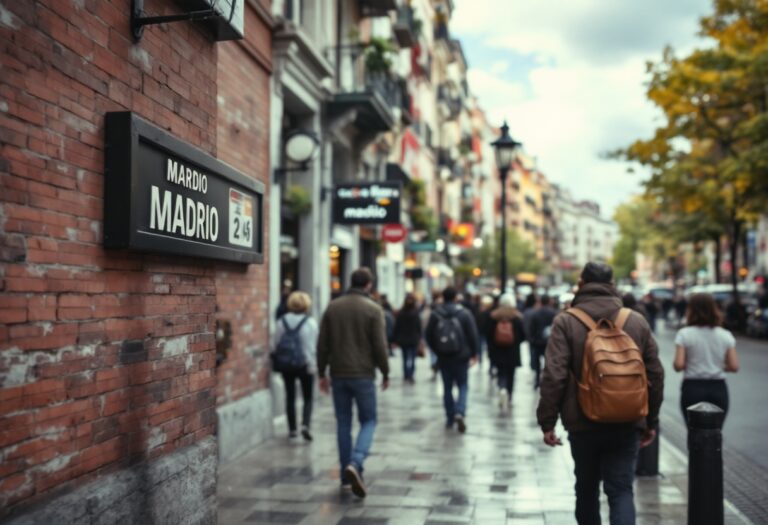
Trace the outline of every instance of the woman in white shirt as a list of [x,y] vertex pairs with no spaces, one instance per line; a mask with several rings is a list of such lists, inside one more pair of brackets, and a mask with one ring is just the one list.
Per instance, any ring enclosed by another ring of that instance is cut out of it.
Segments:
[[310,422],[312,413],[314,376],[316,372],[316,347],[318,332],[318,326],[315,320],[308,314],[311,303],[311,299],[307,293],[300,291],[294,291],[288,297],[286,303],[288,312],[279,319],[276,325],[274,336],[275,348],[287,329],[292,330],[298,329],[298,335],[307,365],[301,370],[282,372],[286,395],[286,412],[289,428],[289,438],[297,437],[296,406],[296,380],[300,382],[303,398],[302,428],[301,433],[305,440],[311,441]]
[[684,417],[687,421],[686,408],[699,402],[706,401],[718,406],[727,413],[729,401],[725,377],[726,372],[738,372],[739,362],[735,346],[736,342],[732,333],[721,327],[722,317],[711,294],[696,294],[690,297],[686,315],[687,326],[678,331],[675,339],[676,353],[673,366],[675,370],[685,372],[681,392],[681,407]]

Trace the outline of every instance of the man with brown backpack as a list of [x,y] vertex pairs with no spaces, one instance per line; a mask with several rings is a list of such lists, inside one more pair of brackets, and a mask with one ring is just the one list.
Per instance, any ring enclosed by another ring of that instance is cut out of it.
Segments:
[[638,449],[650,444],[655,437],[663,394],[663,369],[658,357],[658,350],[648,323],[640,314],[623,308],[621,299],[612,282],[612,269],[607,264],[589,262],[583,269],[572,307],[555,318],[546,349],[546,362],[540,385],[541,395],[537,415],[547,445],[556,446],[562,444],[554,430],[559,415],[568,434],[576,477],[576,519],[579,525],[600,523],[599,487],[602,480],[609,503],[611,524],[635,524],[635,511],[633,497],[634,470]]

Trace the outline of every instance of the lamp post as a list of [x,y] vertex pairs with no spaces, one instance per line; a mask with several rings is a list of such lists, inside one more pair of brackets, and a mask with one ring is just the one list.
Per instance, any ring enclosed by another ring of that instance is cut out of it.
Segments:
[[507,202],[506,193],[507,181],[508,173],[517,154],[519,148],[522,144],[514,140],[509,134],[509,127],[505,121],[500,129],[501,135],[497,140],[491,143],[495,150],[496,163],[499,170],[501,182],[501,218],[502,222],[501,233],[501,266],[500,270],[501,284],[500,288],[502,294],[506,292],[507,284],[507,241],[506,206]]

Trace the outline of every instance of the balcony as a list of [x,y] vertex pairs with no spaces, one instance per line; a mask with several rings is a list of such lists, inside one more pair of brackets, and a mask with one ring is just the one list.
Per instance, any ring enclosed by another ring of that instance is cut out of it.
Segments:
[[398,10],[397,18],[393,26],[394,35],[401,48],[411,48],[416,44],[418,37],[418,30],[416,26],[413,7],[407,5],[401,6]]
[[413,120],[412,103],[412,98],[408,89],[408,85],[406,79],[399,79],[397,82],[399,92],[398,95],[400,105],[399,105],[401,112],[401,120],[404,125],[412,124]]
[[336,69],[338,86],[331,100],[327,103],[328,115],[332,119],[354,111],[355,116],[354,124],[360,130],[366,132],[387,132],[395,126],[395,115],[392,109],[402,107],[403,90],[397,78],[388,70],[386,57],[382,57],[372,46],[363,46],[355,44],[330,49],[328,54]]
[[367,17],[372,17],[387,16],[389,12],[398,9],[397,0],[359,0],[359,4],[362,14]]
[[447,21],[438,21],[434,27],[434,40],[442,40],[446,42],[450,42],[450,35]]
[[463,103],[460,94],[456,93],[449,84],[445,83],[438,86],[437,96],[438,103],[443,109],[444,117],[449,120],[452,120],[458,117],[463,107]]

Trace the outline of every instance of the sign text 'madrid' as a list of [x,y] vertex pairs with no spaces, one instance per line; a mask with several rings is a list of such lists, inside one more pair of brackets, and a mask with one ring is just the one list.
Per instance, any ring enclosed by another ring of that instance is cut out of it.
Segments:
[[107,113],[106,123],[108,148],[105,158],[105,246],[112,248],[122,248],[248,263],[263,263],[263,183],[238,171],[201,150],[173,136],[129,112]]

